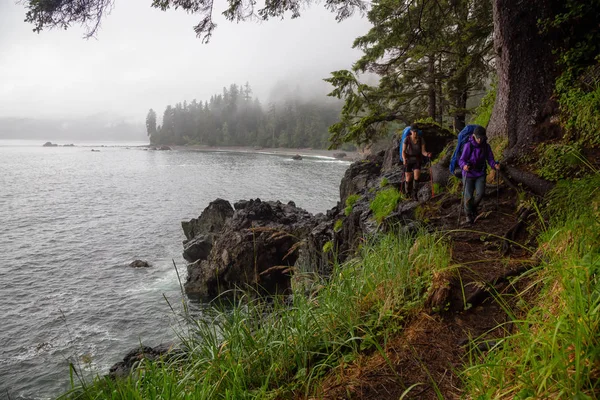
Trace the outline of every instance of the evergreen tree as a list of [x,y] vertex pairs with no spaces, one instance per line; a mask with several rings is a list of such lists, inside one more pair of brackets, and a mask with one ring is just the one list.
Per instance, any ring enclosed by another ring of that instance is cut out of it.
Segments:
[[[364,54],[353,67],[353,71],[335,71],[328,80],[335,88],[330,95],[346,101],[340,122],[331,127],[332,148],[347,142],[366,143],[387,132],[387,122],[400,121],[407,125],[416,119],[428,117],[441,123],[451,118],[456,129],[464,128],[467,111],[467,99],[477,90],[482,88],[491,71],[490,65],[492,45],[492,11],[490,2],[473,0],[442,0],[434,2],[427,0],[382,0],[374,4],[367,16],[374,26],[367,34],[355,40],[354,47],[361,49]],[[360,83],[355,73],[374,72],[381,76],[378,87],[373,87]]]
[[147,134],[150,138],[151,143],[153,142],[157,135],[157,124],[156,126],[157,121],[157,117],[156,112],[152,109],[150,109],[146,118],[146,124]]

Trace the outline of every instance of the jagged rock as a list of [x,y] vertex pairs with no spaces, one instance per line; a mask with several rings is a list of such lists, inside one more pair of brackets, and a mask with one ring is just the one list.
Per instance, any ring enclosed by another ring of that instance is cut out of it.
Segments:
[[192,263],[199,260],[203,260],[207,259],[209,255],[213,245],[214,235],[208,234],[204,235],[197,235],[192,239],[185,242],[183,256],[185,260]]
[[[318,224],[314,227],[306,239],[306,246],[299,248],[299,256],[296,262],[296,267],[302,272],[315,272],[322,276],[328,276],[331,274],[335,260],[336,250],[333,246],[334,242],[334,228],[335,220],[322,218]],[[323,250],[329,241],[332,248]]]
[[135,260],[129,264],[130,267],[135,268],[146,268],[150,267],[150,264],[148,262],[141,260]]
[[186,294],[210,298],[230,289],[251,287],[262,293],[282,293],[289,289],[292,269],[299,255],[298,248],[302,245],[301,239],[307,237],[315,225],[312,215],[306,211],[293,205],[276,202],[264,202],[259,199],[236,203],[237,208],[231,218],[227,220],[221,232],[215,236],[213,246],[207,259],[188,265],[188,275],[185,285]]
[[219,233],[227,220],[233,216],[234,210],[228,201],[218,198],[209,204],[203,211],[199,217],[186,222],[184,220],[181,224],[185,235],[188,241],[200,235],[206,235],[210,233]]
[[174,348],[172,344],[162,344],[155,347],[145,346],[136,347],[128,352],[125,356],[122,361],[116,363],[110,367],[108,376],[114,379],[119,378],[125,378],[130,375],[135,365],[144,359],[152,361],[156,360],[162,357],[173,357],[181,354],[181,351]]
[[345,202],[349,195],[361,193],[367,187],[369,182],[378,178],[381,171],[381,166],[383,161],[384,151],[377,154],[369,156],[365,159],[354,163],[347,169],[340,184],[340,200],[342,205],[345,205]]

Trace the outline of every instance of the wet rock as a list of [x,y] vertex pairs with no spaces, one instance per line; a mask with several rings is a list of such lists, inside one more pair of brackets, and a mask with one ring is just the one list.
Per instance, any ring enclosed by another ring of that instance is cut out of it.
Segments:
[[157,149],[163,151],[168,151],[173,150],[168,146],[165,145],[161,146]]
[[213,245],[214,235],[207,234],[205,235],[198,235],[185,243],[184,248],[183,256],[185,260],[192,263],[198,260],[203,260],[207,259],[209,255]]
[[340,200],[342,205],[345,205],[346,200],[350,195],[359,193],[368,187],[369,183],[377,180],[381,171],[381,167],[383,160],[384,152],[383,152],[370,156],[363,160],[353,163],[346,171],[340,185]]
[[291,159],[296,160],[302,160],[302,156],[298,154],[295,155],[291,157],[293,158]]
[[148,262],[141,260],[137,259],[139,260],[135,260],[129,264],[129,267],[136,268],[147,268],[151,266]]
[[56,147],[59,145],[55,144],[51,143],[53,142],[47,142],[43,144],[43,147]]
[[294,271],[293,267],[299,255],[298,249],[302,245],[301,238],[306,237],[315,225],[311,214],[300,208],[279,202],[265,202],[258,199],[235,203],[239,206],[231,218],[227,220],[221,232],[215,235],[213,246],[207,258],[188,265],[188,276],[184,286],[187,293],[193,296],[212,298],[226,291],[237,288],[251,288],[258,293],[284,293],[290,288],[290,277]]
[[155,347],[145,346],[136,347],[128,352],[125,356],[122,361],[116,363],[110,367],[108,376],[113,379],[120,378],[127,378],[138,363],[145,359],[152,361],[162,358],[164,359],[182,355],[181,350],[177,349],[171,344],[162,344]]
[[234,209],[228,201],[218,198],[210,203],[203,211],[199,217],[186,222],[186,221],[181,223],[185,235],[188,241],[198,236],[207,234],[220,232],[224,226],[226,221],[232,217],[234,213]]
[[333,157],[337,159],[344,159],[347,155],[346,153],[342,152],[338,152],[333,154]]

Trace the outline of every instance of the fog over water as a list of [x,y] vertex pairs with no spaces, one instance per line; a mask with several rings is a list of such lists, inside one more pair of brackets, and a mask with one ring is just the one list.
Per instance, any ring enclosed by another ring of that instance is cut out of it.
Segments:
[[332,71],[349,68],[360,55],[359,51],[350,49],[354,38],[367,32],[369,22],[358,15],[340,23],[336,22],[333,14],[318,5],[306,9],[298,19],[273,20],[261,23],[249,22],[236,24],[227,21],[219,14],[225,7],[224,2],[216,2],[216,21],[218,25],[209,44],[202,44],[191,28],[198,22],[198,17],[174,10],[164,12],[151,8],[149,0],[116,0],[112,13],[105,18],[96,38],[82,39],[85,30],[77,25],[68,30],[51,30],[37,34],[32,32],[33,25],[24,22],[25,7],[10,0],[0,2],[0,117],[66,118],[87,116],[99,113],[110,113],[143,123],[148,109],[153,108],[160,114],[166,105],[193,99],[204,100],[233,83],[242,84],[249,82],[256,96],[265,104],[285,91],[311,96],[316,93],[325,94],[329,88],[322,80]]

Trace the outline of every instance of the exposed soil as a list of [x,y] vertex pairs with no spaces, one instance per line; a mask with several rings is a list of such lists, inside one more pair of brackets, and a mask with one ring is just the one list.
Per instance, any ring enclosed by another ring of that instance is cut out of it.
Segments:
[[[406,390],[414,385],[404,399],[459,399],[462,395],[461,373],[470,357],[479,357],[496,344],[496,340],[511,330],[509,318],[497,299],[501,298],[509,304],[516,299],[510,295],[516,291],[509,277],[521,274],[533,265],[531,254],[527,225],[518,223],[519,216],[523,217],[525,213],[516,209],[516,193],[504,185],[489,185],[477,220],[473,226],[458,220],[460,199],[455,194],[439,196],[424,204],[426,217],[434,228],[444,232],[451,241],[452,257],[456,266],[455,271],[435,278],[434,289],[430,292],[426,309],[411,320],[404,331],[386,344],[384,358],[378,351],[335,369],[326,380],[316,398],[323,399],[399,399]],[[515,243],[509,246],[503,238],[508,233]],[[463,212],[460,219],[466,219]],[[526,283],[522,280],[519,286]]]

